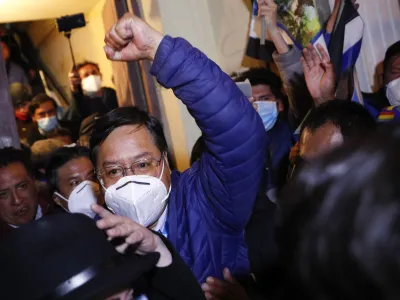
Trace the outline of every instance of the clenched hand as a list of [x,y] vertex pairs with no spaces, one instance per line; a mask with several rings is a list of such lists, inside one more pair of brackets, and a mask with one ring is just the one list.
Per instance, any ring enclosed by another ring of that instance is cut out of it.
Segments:
[[104,50],[108,59],[119,61],[133,61],[145,59],[153,60],[157,51],[159,45],[163,39],[163,35],[151,27],[144,21],[130,13],[126,13],[108,32],[105,37],[105,45]]

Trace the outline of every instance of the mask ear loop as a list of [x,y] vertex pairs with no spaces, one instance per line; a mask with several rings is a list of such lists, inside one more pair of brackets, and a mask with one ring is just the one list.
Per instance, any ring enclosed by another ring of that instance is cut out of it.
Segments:
[[164,170],[165,165],[164,156],[162,159],[163,163],[162,168],[160,175],[158,179],[161,180]]
[[[55,192],[52,194],[58,197],[67,202],[68,207],[69,206],[69,202],[68,199],[67,199],[59,193],[57,192]],[[70,213],[70,211],[65,208],[63,207],[65,206],[59,205],[63,209],[67,212]]]

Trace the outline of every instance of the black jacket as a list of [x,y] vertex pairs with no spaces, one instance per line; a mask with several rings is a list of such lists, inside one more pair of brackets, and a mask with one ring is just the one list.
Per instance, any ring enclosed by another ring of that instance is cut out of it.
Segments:
[[118,103],[115,89],[104,87],[102,89],[102,96],[97,98],[91,98],[84,95],[81,90],[77,92],[72,94],[72,99],[70,107],[64,119],[72,121],[72,120],[76,120],[80,121],[93,114],[98,113],[102,115],[118,107]]
[[173,261],[170,266],[163,268],[156,268],[147,275],[145,280],[144,280],[139,283],[139,287],[135,286],[135,293],[144,293],[151,300],[189,300],[195,300],[199,299],[204,300],[205,296],[192,272],[173,247],[169,240],[160,234],[156,233],[162,240],[172,254]]

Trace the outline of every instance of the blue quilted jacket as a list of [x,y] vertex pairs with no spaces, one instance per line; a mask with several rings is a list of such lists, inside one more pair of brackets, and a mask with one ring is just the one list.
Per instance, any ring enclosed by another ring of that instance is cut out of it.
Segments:
[[266,136],[262,122],[253,107],[229,76],[204,54],[183,39],[166,36],[159,46],[151,71],[163,87],[173,89],[174,93],[185,104],[201,130],[208,150],[194,166],[182,173],[173,172],[167,219],[168,229],[168,237],[184,260],[190,267],[200,283],[204,282],[207,276],[221,278],[223,268],[228,267],[236,275],[248,274],[250,270],[244,236],[244,229],[251,214],[262,175],[266,145]]

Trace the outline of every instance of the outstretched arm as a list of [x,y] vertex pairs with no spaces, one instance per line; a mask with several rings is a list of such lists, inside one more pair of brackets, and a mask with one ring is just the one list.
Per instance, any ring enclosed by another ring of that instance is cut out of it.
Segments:
[[151,72],[164,87],[173,89],[175,94],[186,106],[200,128],[208,150],[202,157],[195,185],[199,192],[205,195],[199,199],[206,199],[205,202],[197,203],[199,210],[208,215],[212,215],[219,221],[212,223],[231,229],[235,232],[239,232],[243,230],[252,210],[262,172],[265,153],[266,135],[260,118],[250,103],[237,87],[230,77],[226,74],[212,61],[200,51],[181,38],[164,37],[141,20],[133,15],[127,14],[120,20],[106,36],[106,46],[105,50],[108,57],[115,60],[128,60],[149,59],[154,60]]

